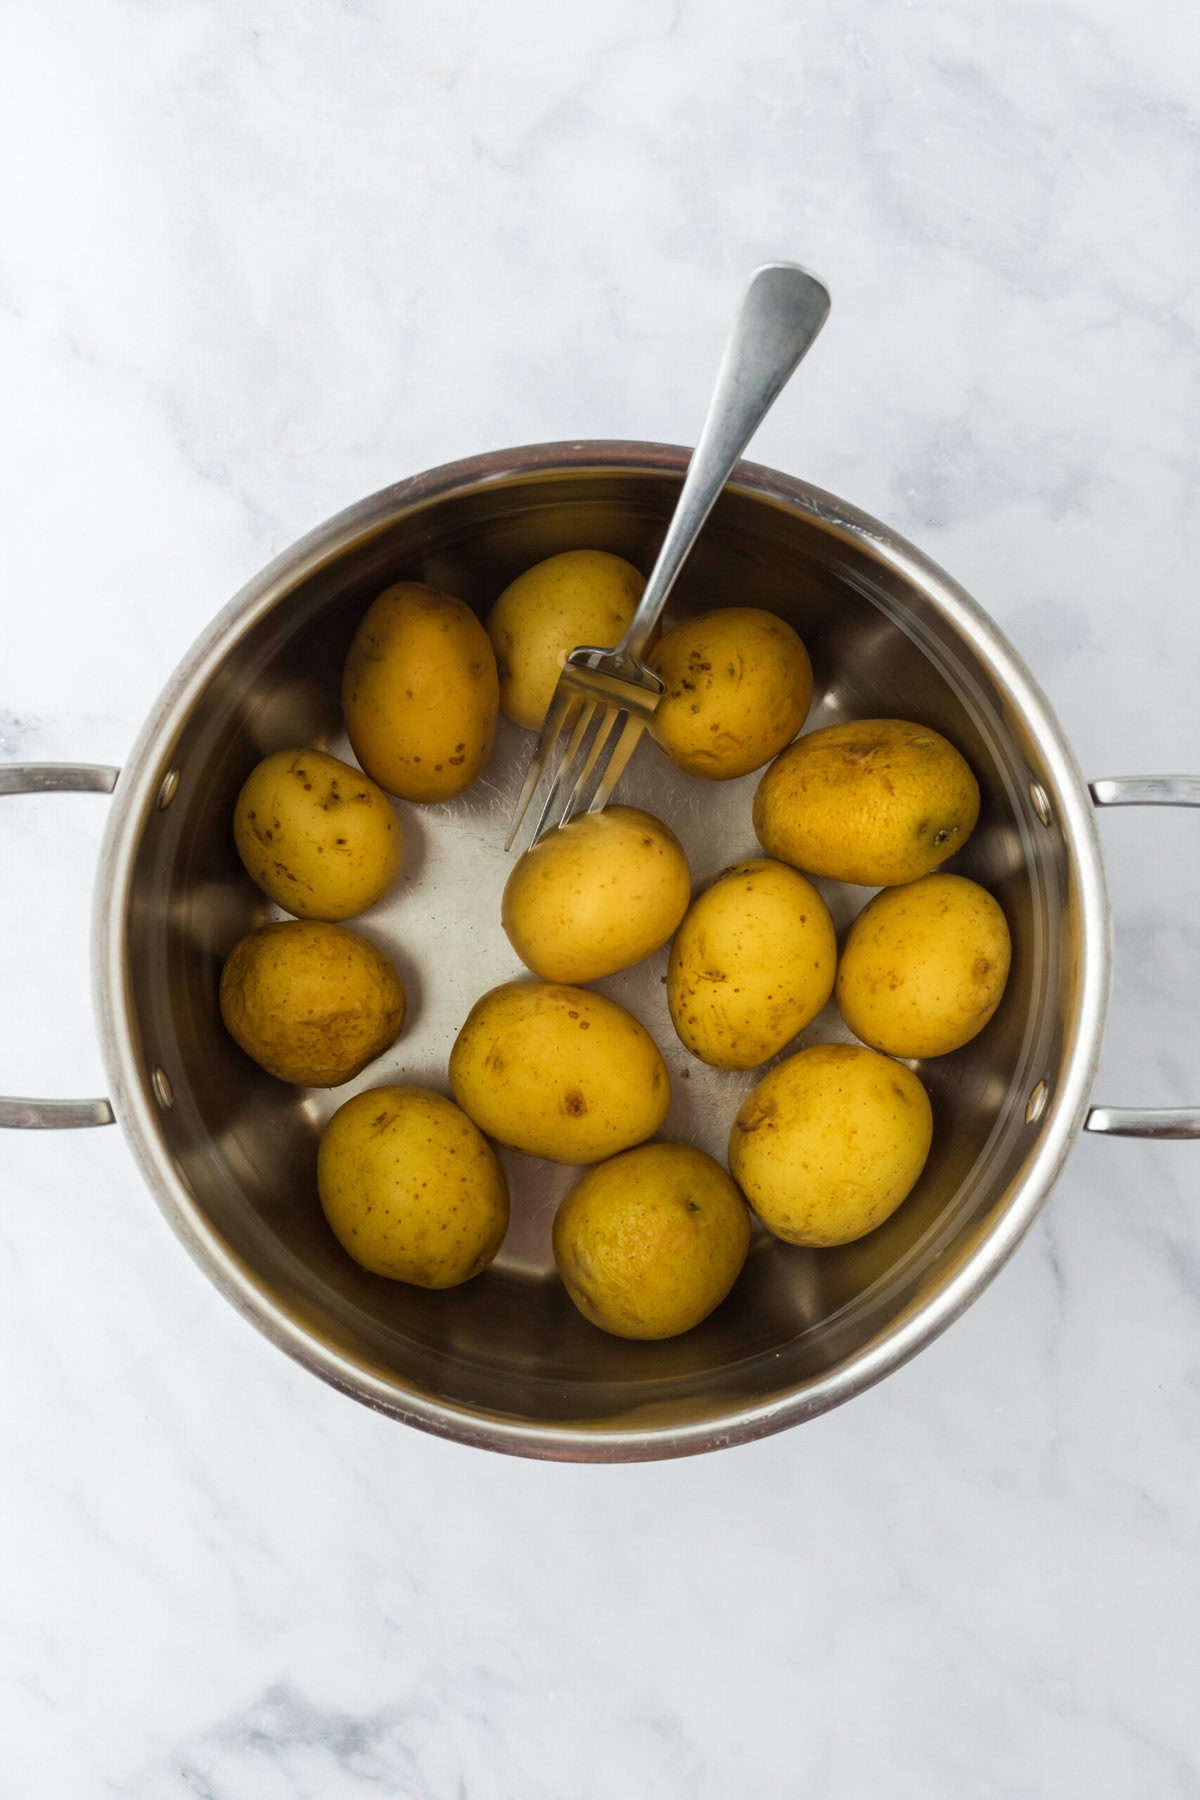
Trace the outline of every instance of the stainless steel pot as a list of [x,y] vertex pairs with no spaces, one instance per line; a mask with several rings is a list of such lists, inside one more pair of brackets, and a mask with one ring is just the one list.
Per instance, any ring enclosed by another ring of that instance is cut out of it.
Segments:
[[[94,999],[112,1101],[0,1101],[0,1124],[55,1127],[119,1122],[167,1219],[212,1280],[272,1340],[333,1385],[396,1418],[477,1445],[549,1458],[623,1460],[701,1451],[773,1432],[848,1399],[916,1353],[983,1289],[1030,1226],[1080,1129],[1128,1135],[1200,1136],[1200,1112],[1089,1108],[1109,985],[1108,909],[1093,806],[1128,803],[1200,804],[1200,779],[1083,780],[1046,700],[995,626],[953,581],[890,530],[829,495],[759,466],[743,465],[716,509],[678,591],[673,613],[735,602],[767,606],[794,621],[812,651],[820,696],[810,724],[856,715],[915,716],[947,733],[973,762],[985,796],[982,821],[958,865],[998,893],[1014,929],[1014,971],[1000,1013],[966,1051],[922,1066],[937,1116],[935,1148],[919,1188],[891,1220],[865,1240],[837,1251],[805,1252],[760,1238],[734,1295],[703,1327],[672,1343],[635,1345],[604,1337],[576,1315],[551,1272],[548,1220],[569,1173],[510,1156],[515,1223],[495,1268],[463,1289],[433,1294],[370,1277],[345,1258],[324,1225],[314,1193],[314,1147],[323,1117],[348,1094],[299,1094],[263,1076],[224,1036],[215,1003],[219,965],[234,940],[268,912],[236,863],[229,822],[237,786],[262,753],[299,741],[338,745],[337,678],[350,633],[372,593],[399,575],[432,581],[485,608],[511,575],[549,553],[580,544],[611,548],[645,565],[674,503],[687,453],[636,443],[571,443],[503,452],[443,467],[390,488],[333,519],[276,560],[229,604],[174,674],[123,769],[0,769],[0,791],[116,790],[95,891]],[[451,807],[406,811],[408,878],[364,927],[396,956],[413,994],[412,1028],[357,1086],[400,1077],[441,1083],[452,1037],[477,993],[516,970],[498,923],[503,831],[527,739],[503,730],[489,776]],[[679,775],[646,743],[621,794],[663,813],[681,834],[699,881],[749,850],[752,783],[699,784]],[[708,1070],[681,1051],[666,1020],[661,960],[600,985],[635,1008],[668,1051],[677,1097],[666,1129],[722,1154],[730,1120],[753,1079]],[[840,925],[865,895],[827,888]],[[846,1035],[828,1012],[804,1038]]]

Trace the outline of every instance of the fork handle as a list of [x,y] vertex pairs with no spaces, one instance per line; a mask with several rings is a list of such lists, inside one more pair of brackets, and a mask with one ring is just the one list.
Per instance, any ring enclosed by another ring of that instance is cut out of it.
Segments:
[[755,270],[740,306],[721,363],[706,419],[665,537],[636,611],[616,651],[640,658],[660,617],[677,576],[715,502],[754,433],[820,331],[830,309],[830,296],[821,282],[796,264],[768,263]]

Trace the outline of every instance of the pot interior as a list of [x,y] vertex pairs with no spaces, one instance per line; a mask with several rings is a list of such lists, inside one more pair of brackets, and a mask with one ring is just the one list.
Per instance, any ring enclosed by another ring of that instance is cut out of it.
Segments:
[[[738,1436],[748,1411],[788,1403],[791,1416],[827,1403],[830,1380],[922,1307],[998,1223],[1045,1122],[1030,1099],[1040,1084],[1051,1101],[1079,1007],[1078,899],[1065,832],[1038,816],[1031,782],[1056,795],[1039,746],[985,651],[974,647],[890,548],[822,502],[752,470],[722,497],[678,586],[668,618],[731,603],[767,608],[792,621],[810,649],[817,680],[808,729],[853,716],[906,716],[936,727],[960,747],[981,780],[984,813],[968,846],[948,867],[984,882],[1003,903],[1015,940],[1012,976],[998,1016],[970,1047],[916,1066],[934,1102],[935,1145],[918,1188],[891,1220],[864,1240],[839,1250],[803,1251],[758,1234],[734,1294],[702,1327],[671,1343],[631,1344],[605,1336],[578,1316],[555,1277],[549,1247],[551,1216],[573,1172],[502,1151],[512,1193],[512,1230],[493,1268],[461,1289],[430,1293],[368,1275],[346,1257],[325,1225],[315,1191],[315,1148],[323,1120],[355,1090],[396,1080],[447,1088],[446,1063],[455,1033],[479,993],[522,972],[499,925],[504,830],[532,738],[502,722],[490,770],[458,803],[424,808],[399,804],[407,845],[405,869],[390,898],[354,926],[392,955],[408,986],[411,1019],[398,1043],[356,1082],[334,1092],[295,1091],[262,1074],[224,1034],[216,1003],[221,962],[240,935],[276,913],[249,883],[234,852],[230,820],[239,785],[259,757],[276,749],[313,743],[347,755],[337,700],[343,652],[368,602],[388,580],[411,577],[451,590],[483,613],[510,578],[544,556],[576,545],[612,549],[648,570],[680,483],[677,459],[665,456],[630,467],[524,468],[423,499],[405,487],[298,576],[273,578],[273,601],[231,626],[224,655],[156,754],[153,780],[175,768],[179,785],[167,809],[147,808],[130,868],[122,953],[141,1080],[165,1071],[174,1103],[155,1108],[160,1145],[182,1187],[173,1218],[234,1295],[281,1341],[318,1347],[320,1371],[375,1403],[462,1436],[518,1435],[516,1446],[553,1454],[652,1454],[679,1433]],[[650,741],[641,744],[618,796],[664,817],[685,843],[697,887],[757,848],[750,821],[755,778],[705,784],[676,772]],[[665,1004],[666,953],[597,986],[635,1012],[665,1051],[675,1095],[665,1131],[723,1158],[730,1122],[758,1075],[714,1071],[690,1057],[675,1038]],[[869,893],[819,882],[841,933]],[[790,1048],[848,1036],[832,1004]]]

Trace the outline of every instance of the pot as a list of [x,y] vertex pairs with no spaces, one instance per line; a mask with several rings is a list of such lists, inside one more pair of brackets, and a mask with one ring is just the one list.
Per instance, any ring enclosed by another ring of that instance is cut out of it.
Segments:
[[[283,1087],[249,1063],[222,1031],[216,1000],[220,963],[238,937],[271,913],[238,865],[229,822],[239,784],[263,753],[300,742],[340,749],[337,683],[347,642],[369,599],[390,579],[417,578],[457,592],[483,612],[512,575],[550,553],[582,544],[612,549],[647,567],[675,501],[688,453],[637,443],[569,443],[495,453],[415,476],[342,513],[275,560],[225,608],[171,678],[124,768],[0,769],[0,793],[86,789],[114,795],[94,896],[94,1003],[112,1101],[0,1101],[0,1124],[53,1128],[119,1122],[166,1218],[208,1276],[273,1341],[334,1386],[393,1417],[465,1442],[545,1458],[616,1461],[691,1453],[772,1433],[847,1400],[918,1352],[981,1292],[1030,1227],[1081,1128],[1116,1135],[1200,1136],[1200,1110],[1142,1111],[1090,1104],[1110,984],[1109,910],[1093,808],[1117,803],[1200,805],[1200,779],[1083,780],[1046,699],[993,622],[950,578],[892,531],[830,495],[764,468],[744,463],[717,505],[672,601],[673,615],[737,600],[788,616],[811,648],[819,698],[809,726],[851,716],[913,716],[947,734],[973,763],[984,795],[981,823],[955,866],[985,883],[1004,904],[1015,944],[1011,983],[992,1025],[962,1052],[918,1066],[934,1101],[935,1146],[920,1184],[900,1211],[867,1238],[838,1250],[806,1251],[758,1238],[733,1296],[701,1327],[675,1341],[636,1345],[602,1335],[575,1313],[552,1272],[548,1221],[571,1172],[507,1156],[515,1222],[498,1261],[481,1279],[442,1294],[374,1278],[346,1259],[324,1224],[315,1195],[315,1143],[324,1118],[352,1089],[317,1095]],[[394,954],[411,992],[413,1026],[356,1086],[403,1078],[441,1085],[452,1037],[479,992],[518,971],[498,925],[504,827],[530,739],[503,726],[489,774],[449,807],[405,810],[407,877],[361,927]],[[755,779],[715,785],[690,781],[644,743],[620,796],[664,814],[685,842],[697,880],[754,850],[749,807]],[[677,1097],[666,1130],[722,1155],[731,1118],[754,1080],[696,1065],[673,1039],[660,980],[664,957],[599,985],[635,1008],[667,1051]],[[836,922],[844,927],[866,893],[827,887]],[[847,1035],[830,1011],[800,1041]]]

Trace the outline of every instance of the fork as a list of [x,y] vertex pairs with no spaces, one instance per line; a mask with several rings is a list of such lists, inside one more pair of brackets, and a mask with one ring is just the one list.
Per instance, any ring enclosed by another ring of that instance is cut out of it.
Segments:
[[616,648],[576,647],[566,657],[518,799],[504,848],[511,847],[556,746],[560,748],[531,843],[580,812],[604,809],[658,703],[664,684],[641,659],[683,564],[745,447],[823,326],[831,303],[824,284],[796,264],[780,262],[762,265],[753,274],[734,321],[702,431],[658,555],[630,624]]

